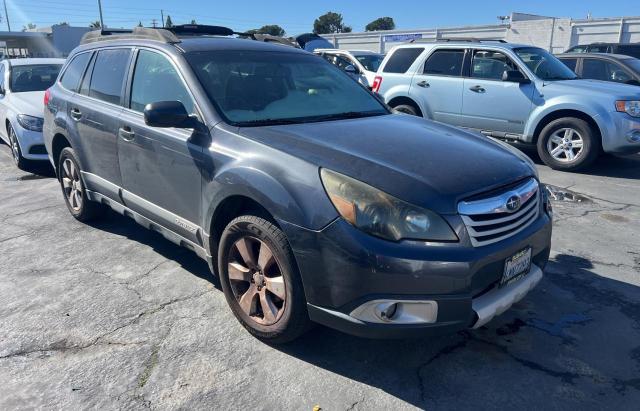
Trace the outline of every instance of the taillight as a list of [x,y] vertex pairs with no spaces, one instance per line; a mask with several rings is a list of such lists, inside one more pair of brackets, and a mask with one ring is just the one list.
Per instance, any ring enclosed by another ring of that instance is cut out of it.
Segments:
[[372,86],[372,91],[377,93],[378,92],[379,92],[382,81],[382,77],[380,76],[376,76],[374,79]]
[[47,107],[50,100],[50,89],[48,89],[45,91],[44,98],[44,106]]

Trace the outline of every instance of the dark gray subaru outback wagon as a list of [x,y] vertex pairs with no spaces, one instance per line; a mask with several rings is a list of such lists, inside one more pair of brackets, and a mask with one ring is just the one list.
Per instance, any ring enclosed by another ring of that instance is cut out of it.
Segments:
[[314,321],[358,336],[381,337],[419,336],[479,327],[517,302],[540,281],[550,252],[551,208],[531,162],[516,150],[487,138],[415,117],[394,114],[372,94],[334,66],[308,52],[289,47],[203,33],[230,34],[216,29],[182,27],[178,33],[157,29],[136,29],[129,33],[90,33],[73,52],[56,82],[45,94],[45,142],[69,211],[77,220],[88,221],[109,207],[204,257],[220,278],[224,294],[235,316],[254,336],[276,343],[295,339]]

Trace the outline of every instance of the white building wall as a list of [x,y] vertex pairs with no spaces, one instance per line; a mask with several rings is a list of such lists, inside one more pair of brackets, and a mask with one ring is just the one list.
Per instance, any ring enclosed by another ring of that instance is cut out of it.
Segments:
[[598,42],[640,42],[640,17],[611,18],[588,20],[574,20],[566,18],[558,18],[518,13],[513,13],[510,20],[510,24],[410,30],[397,30],[376,32],[332,34],[324,36],[334,43],[336,47],[350,50],[363,49],[385,53],[394,46],[408,41],[412,38],[434,39],[439,38],[461,38],[504,39],[510,42],[534,45],[556,53],[562,52],[574,45]]

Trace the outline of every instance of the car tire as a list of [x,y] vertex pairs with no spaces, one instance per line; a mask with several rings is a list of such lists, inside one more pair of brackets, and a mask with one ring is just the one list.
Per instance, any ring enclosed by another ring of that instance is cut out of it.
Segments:
[[290,247],[284,233],[273,223],[264,218],[250,215],[234,218],[225,228],[220,239],[218,251],[218,270],[224,294],[233,313],[243,326],[254,336],[268,343],[285,343],[296,339],[308,329],[310,322],[306,308],[306,301],[300,276]]
[[415,116],[421,116],[418,109],[414,106],[410,104],[399,104],[392,108],[396,111],[405,114],[407,114]]
[[73,217],[82,222],[86,222],[94,220],[103,215],[105,209],[103,205],[89,200],[81,175],[81,169],[75,152],[71,147],[66,147],[61,152],[58,163],[58,177],[66,205]]
[[585,120],[568,117],[555,120],[546,125],[542,130],[538,138],[537,145],[537,150],[540,157],[544,163],[555,170],[576,171],[587,167],[593,163],[597,158],[600,152],[600,144],[598,134]]
[[20,170],[28,171],[29,161],[23,157],[20,145],[16,134],[11,124],[7,124],[7,130],[9,141],[9,146],[10,146],[14,163]]

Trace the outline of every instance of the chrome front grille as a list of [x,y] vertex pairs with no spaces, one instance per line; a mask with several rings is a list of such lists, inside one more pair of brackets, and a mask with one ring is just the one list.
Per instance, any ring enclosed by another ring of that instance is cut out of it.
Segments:
[[458,204],[458,211],[462,218],[474,247],[484,246],[504,240],[523,230],[536,220],[540,211],[540,192],[538,182],[532,178],[523,183],[500,194],[485,198],[469,201],[463,201]]

